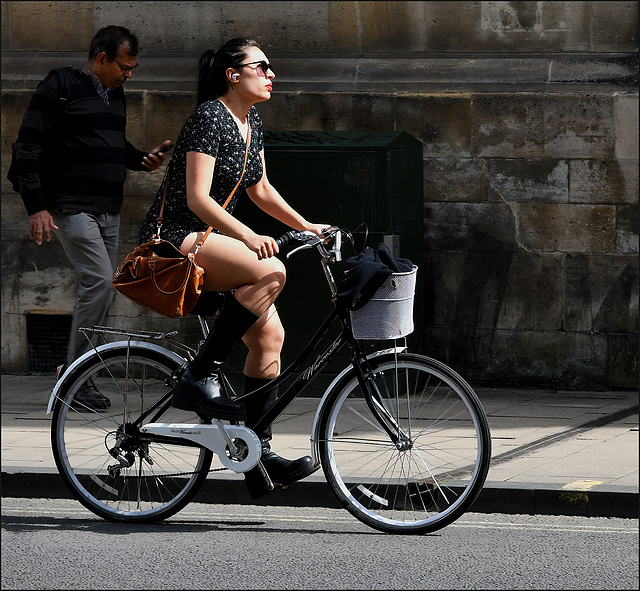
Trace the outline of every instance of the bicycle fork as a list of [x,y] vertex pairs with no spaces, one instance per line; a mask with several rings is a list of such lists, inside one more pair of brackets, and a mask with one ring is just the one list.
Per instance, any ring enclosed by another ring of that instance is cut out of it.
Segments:
[[371,412],[381,426],[388,435],[398,450],[404,451],[410,449],[413,443],[409,434],[404,431],[389,411],[383,397],[377,387],[375,381],[375,376],[365,356],[358,357],[354,355],[353,361],[353,365],[359,385],[363,392],[366,403]]

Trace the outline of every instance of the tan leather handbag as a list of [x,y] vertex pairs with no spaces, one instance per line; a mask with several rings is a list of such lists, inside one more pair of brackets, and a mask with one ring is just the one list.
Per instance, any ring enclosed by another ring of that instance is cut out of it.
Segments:
[[[204,279],[204,270],[197,264],[195,259],[198,251],[202,246],[212,230],[211,225],[196,246],[195,252],[186,255],[170,242],[160,238],[160,229],[162,225],[164,205],[167,191],[169,162],[167,169],[165,184],[158,221],[158,232],[150,241],[138,246],[128,254],[116,271],[112,284],[117,291],[143,307],[168,317],[183,317],[192,311],[201,293]],[[243,178],[246,167],[251,131],[249,126],[244,164],[241,177],[222,207],[226,208]]]

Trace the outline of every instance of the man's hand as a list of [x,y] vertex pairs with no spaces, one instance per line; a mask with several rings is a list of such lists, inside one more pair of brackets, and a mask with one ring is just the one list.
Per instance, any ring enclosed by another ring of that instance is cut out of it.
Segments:
[[149,170],[157,170],[163,162],[165,158],[165,151],[168,151],[172,145],[171,140],[166,140],[153,149],[143,158],[142,165]]
[[50,229],[58,230],[58,229],[48,211],[44,210],[29,216],[30,234],[30,238],[34,240],[38,246],[42,244],[43,233],[48,243],[51,238],[50,233]]

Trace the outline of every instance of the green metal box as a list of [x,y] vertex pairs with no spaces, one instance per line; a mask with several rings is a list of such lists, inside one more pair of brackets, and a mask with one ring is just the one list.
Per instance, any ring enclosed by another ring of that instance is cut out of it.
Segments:
[[[396,256],[408,258],[421,268],[423,257],[423,204],[422,143],[405,132],[367,131],[338,132],[304,131],[277,132],[265,132],[265,158],[268,179],[285,199],[309,221],[345,227],[354,230],[366,222],[369,232],[367,244],[375,248],[383,240]],[[287,285],[276,303],[286,332],[282,363],[288,363],[303,346],[331,308],[330,294],[316,253],[306,250],[287,261]],[[243,198],[235,214],[256,232],[276,237],[289,229],[260,211],[248,198]],[[414,315],[415,331],[409,338],[411,350],[422,351],[422,273],[418,270]],[[338,284],[342,277],[343,267],[335,264],[334,276]],[[359,247],[363,245],[364,229],[359,227]]]

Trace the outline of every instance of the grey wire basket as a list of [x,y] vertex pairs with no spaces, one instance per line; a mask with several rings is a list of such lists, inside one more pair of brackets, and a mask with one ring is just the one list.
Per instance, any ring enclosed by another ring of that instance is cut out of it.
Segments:
[[350,312],[353,335],[360,340],[382,340],[402,338],[412,333],[414,329],[413,316],[413,308],[416,279],[418,267],[414,265],[412,271],[403,273],[393,273],[374,294],[370,301],[361,308]]

